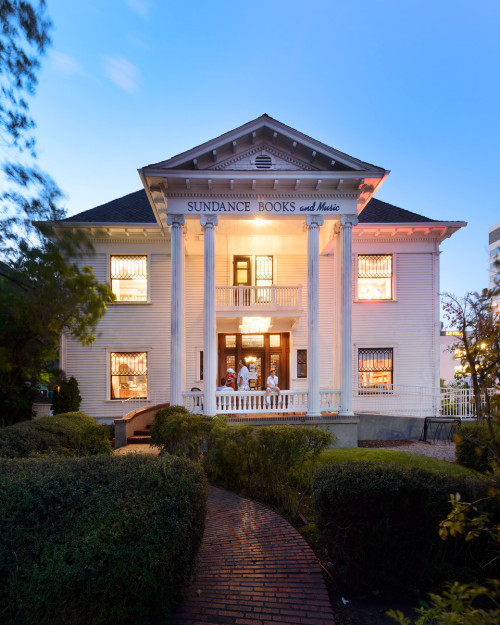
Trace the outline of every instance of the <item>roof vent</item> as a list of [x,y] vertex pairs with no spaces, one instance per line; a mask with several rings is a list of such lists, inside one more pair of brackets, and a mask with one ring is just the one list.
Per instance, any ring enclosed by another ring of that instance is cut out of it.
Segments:
[[271,169],[273,162],[271,156],[265,154],[261,154],[263,155],[256,156],[254,161],[254,165],[256,169]]

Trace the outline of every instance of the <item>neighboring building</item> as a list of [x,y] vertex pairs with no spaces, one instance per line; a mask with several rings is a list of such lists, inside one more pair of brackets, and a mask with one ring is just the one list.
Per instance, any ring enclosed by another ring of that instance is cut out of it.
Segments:
[[[498,284],[500,285],[500,264],[498,267],[495,263],[500,262],[500,222],[499,222],[489,228],[489,288],[492,289]],[[500,296],[496,300],[500,305]]]
[[[374,392],[383,392],[397,412],[402,396],[393,390],[407,386],[439,387],[439,245],[466,223],[434,220],[372,198],[390,172],[333,149],[265,115],[171,159],[140,169],[141,190],[66,219],[61,226],[86,228],[94,239],[96,255],[87,259],[99,279],[110,283],[117,296],[99,325],[96,345],[88,348],[65,336],[62,345],[62,366],[68,376],[76,376],[83,399],[81,409],[105,423],[123,414],[127,398],[182,404],[205,413],[306,413],[311,420],[325,411],[339,411],[339,419],[352,419],[353,412],[374,410]],[[216,387],[229,366],[237,371],[240,358],[250,369],[250,395],[216,393]],[[265,398],[266,379],[272,366],[276,368],[283,397]]]
[[442,330],[440,334],[440,344],[441,348],[440,361],[440,377],[447,385],[451,382],[455,381],[455,374],[459,373],[462,369],[460,350],[452,347],[458,343],[457,337],[461,335],[461,333],[457,331],[446,331]]

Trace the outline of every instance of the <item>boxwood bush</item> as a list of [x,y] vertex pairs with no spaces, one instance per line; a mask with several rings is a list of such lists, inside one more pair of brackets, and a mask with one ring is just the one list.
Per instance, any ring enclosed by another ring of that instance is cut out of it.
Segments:
[[9,458],[18,458],[50,453],[68,456],[80,456],[98,454],[112,454],[112,449],[108,431],[91,417],[82,412],[74,412],[45,417],[35,420],[22,422],[0,429],[0,457]]
[[206,443],[209,434],[215,422],[212,418],[190,413],[185,407],[175,405],[162,408],[156,412],[151,430],[151,445],[160,448],[160,453],[166,453],[189,458],[195,460],[199,459],[201,449]]
[[156,457],[135,454],[116,457],[99,456],[77,459],[55,457],[14,460],[0,459],[0,621],[9,625],[34,625],[141,624],[158,623],[177,604],[192,573],[194,560],[202,538],[206,506],[206,480],[200,467],[191,461],[170,456]]
[[[486,424],[470,423],[464,423],[458,429],[454,437],[456,445],[455,452],[456,460],[461,465],[473,469],[482,473],[491,472],[493,464],[493,454],[488,445],[490,434]],[[493,424],[493,432],[496,437],[500,439],[500,429],[497,424]]]
[[305,477],[304,469],[307,462],[309,476],[311,475],[322,450],[335,441],[336,437],[323,429],[314,427],[283,425],[257,427],[249,425],[229,426],[225,417],[218,417],[215,422],[208,441],[208,450],[204,460],[204,466],[210,479],[228,488],[239,491],[272,505],[278,505],[294,518],[299,512],[307,492],[310,492],[310,482]]
[[480,564],[492,559],[487,554],[487,546],[484,541],[466,542],[462,536],[444,541],[439,538],[439,524],[450,512],[450,494],[460,492],[463,500],[474,501],[485,494],[487,487],[484,481],[476,478],[447,475],[434,471],[368,462],[344,462],[323,466],[315,475],[313,487],[313,505],[315,510],[316,522],[339,582],[359,591],[379,590],[393,592],[417,591],[431,589],[436,590],[439,584],[451,577],[466,579],[476,577],[480,572]]

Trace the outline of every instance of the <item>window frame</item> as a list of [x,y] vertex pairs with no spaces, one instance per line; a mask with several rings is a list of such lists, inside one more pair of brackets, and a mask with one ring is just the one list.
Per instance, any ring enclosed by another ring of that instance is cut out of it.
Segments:
[[124,253],[120,252],[109,252],[107,255],[107,282],[111,289],[111,257],[116,256],[145,256],[147,265],[147,299],[143,301],[122,301],[116,300],[110,303],[112,305],[124,306],[125,305],[147,305],[151,303],[151,253],[145,252],[128,252]]
[[[359,395],[379,394],[383,393],[388,394],[395,394],[396,376],[396,362],[397,346],[385,344],[375,345],[372,344],[368,345],[356,346],[356,358],[355,362],[356,370],[356,381]],[[391,373],[392,380],[391,384],[392,388],[388,389],[383,389],[382,387],[364,388],[360,387],[359,382],[359,367],[360,351],[363,350],[370,350],[374,351],[379,350],[391,350],[392,354],[392,369]]]
[[148,347],[133,345],[120,345],[114,346],[105,348],[106,360],[106,401],[115,404],[121,401],[126,401],[122,398],[113,399],[111,395],[112,394],[111,375],[111,353],[132,353],[137,352],[146,353],[147,372],[146,379],[146,398],[135,398],[134,401],[146,401],[150,395],[151,387],[151,357],[152,347]]
[[[363,252],[358,252],[354,254],[354,288],[355,289],[354,296],[354,301],[360,303],[366,303],[397,302],[397,282],[396,278],[397,274],[397,258],[398,254],[393,252],[365,251]],[[391,289],[392,297],[389,299],[360,299],[358,295],[359,293],[359,286],[358,282],[359,276],[359,256],[392,256],[392,266]]]
[[[301,380],[308,379],[308,361],[307,348],[298,348],[294,351],[296,351],[296,378],[297,380]],[[299,364],[305,365],[306,375],[299,375]],[[305,352],[305,362],[299,363],[299,352]]]

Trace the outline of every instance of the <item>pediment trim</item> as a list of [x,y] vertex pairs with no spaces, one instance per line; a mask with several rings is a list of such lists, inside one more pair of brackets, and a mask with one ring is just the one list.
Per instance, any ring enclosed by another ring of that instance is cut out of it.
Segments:
[[[231,169],[231,166],[237,163],[261,154],[270,156],[283,161],[291,165],[295,169],[305,171],[318,171],[318,169],[293,156],[275,148],[271,145],[265,143],[261,143],[243,152],[226,159],[207,168],[207,170],[222,170]],[[273,166],[268,169],[249,168],[244,171],[277,171],[285,169]]]

